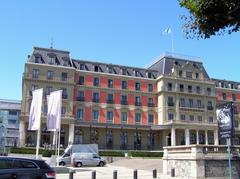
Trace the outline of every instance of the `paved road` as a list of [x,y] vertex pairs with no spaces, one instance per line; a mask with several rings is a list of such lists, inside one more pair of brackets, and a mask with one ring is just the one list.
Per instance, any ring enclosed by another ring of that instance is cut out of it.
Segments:
[[[125,167],[116,166],[110,165],[108,165],[104,167],[87,167],[77,168],[77,171],[74,175],[74,179],[91,179],[92,171],[96,170],[96,179],[112,179],[113,177],[113,171],[116,170],[117,170],[118,174],[118,179],[133,179],[133,169],[132,169]],[[138,179],[152,179],[152,171],[142,170],[138,170]],[[56,179],[67,179],[69,178],[69,174],[57,174]],[[158,174],[158,178],[162,178],[167,179],[166,177],[160,176],[160,174]]]

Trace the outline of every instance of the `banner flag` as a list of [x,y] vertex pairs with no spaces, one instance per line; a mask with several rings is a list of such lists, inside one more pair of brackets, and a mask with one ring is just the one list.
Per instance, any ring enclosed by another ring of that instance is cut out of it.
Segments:
[[162,35],[171,34],[172,32],[171,28],[169,27],[165,29],[162,33]]
[[32,96],[33,96],[30,109],[29,118],[29,123],[28,130],[39,130],[40,128],[41,116],[42,100],[43,93],[43,89],[39,89],[32,91]]
[[62,90],[57,91],[51,92],[51,93],[48,97],[48,103],[47,120],[47,130],[54,131],[59,130],[60,126],[61,115],[61,111],[62,103],[61,105],[62,99]]
[[234,118],[233,109],[233,104],[231,103],[226,103],[222,105],[216,110],[216,113],[217,117],[219,132],[220,138],[231,138],[233,135],[233,129],[234,131],[233,122],[233,116]]

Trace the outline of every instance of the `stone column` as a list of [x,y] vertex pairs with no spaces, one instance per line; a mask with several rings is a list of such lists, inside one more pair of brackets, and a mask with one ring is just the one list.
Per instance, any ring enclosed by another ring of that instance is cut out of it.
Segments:
[[196,134],[196,143],[199,144],[199,131],[197,129]]
[[189,129],[185,129],[185,145],[188,145],[186,146],[190,145],[190,134]]
[[176,130],[177,129],[173,128],[171,130],[171,146],[175,146],[176,144],[176,132],[175,134]]
[[205,144],[208,145],[208,132],[209,131],[205,130]]
[[218,130],[215,130],[214,133],[214,145],[219,145],[218,132]]
[[73,124],[69,124],[69,135],[68,144],[73,144],[74,140],[74,131],[75,125]]
[[24,119],[20,119],[19,128],[19,143],[20,147],[25,147],[26,141],[26,134],[25,127],[25,123]]

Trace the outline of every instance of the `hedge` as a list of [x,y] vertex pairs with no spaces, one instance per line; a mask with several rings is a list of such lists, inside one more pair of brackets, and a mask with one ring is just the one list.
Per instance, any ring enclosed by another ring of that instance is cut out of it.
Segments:
[[[12,147],[11,149],[10,147],[10,153],[23,154],[36,154],[36,148],[31,148],[27,147],[23,148]],[[55,154],[55,150],[48,150],[40,148],[39,150],[39,154],[47,155],[49,156],[50,154],[53,155]],[[60,151],[60,155],[62,155],[64,152],[65,151],[61,149]]]
[[117,157],[124,157],[125,155],[123,151],[111,151],[107,150],[105,151],[99,151],[99,155],[102,156]]
[[163,152],[156,152],[142,151],[131,151],[130,153],[129,151],[129,156],[136,157],[163,157]]

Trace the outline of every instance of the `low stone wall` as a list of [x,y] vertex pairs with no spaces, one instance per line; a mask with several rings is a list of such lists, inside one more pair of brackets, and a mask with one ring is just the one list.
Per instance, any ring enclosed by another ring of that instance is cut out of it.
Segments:
[[[229,177],[228,164],[228,156],[225,149],[223,151],[223,146],[215,146],[212,148],[208,146],[198,145],[192,145],[190,146],[184,146],[166,147],[164,148],[163,167],[163,174],[170,176],[174,174],[175,177],[186,178],[196,179],[211,178],[211,177],[218,178],[224,178]],[[233,178],[240,178],[240,160],[239,153],[237,154],[235,153],[232,159],[232,174]]]

